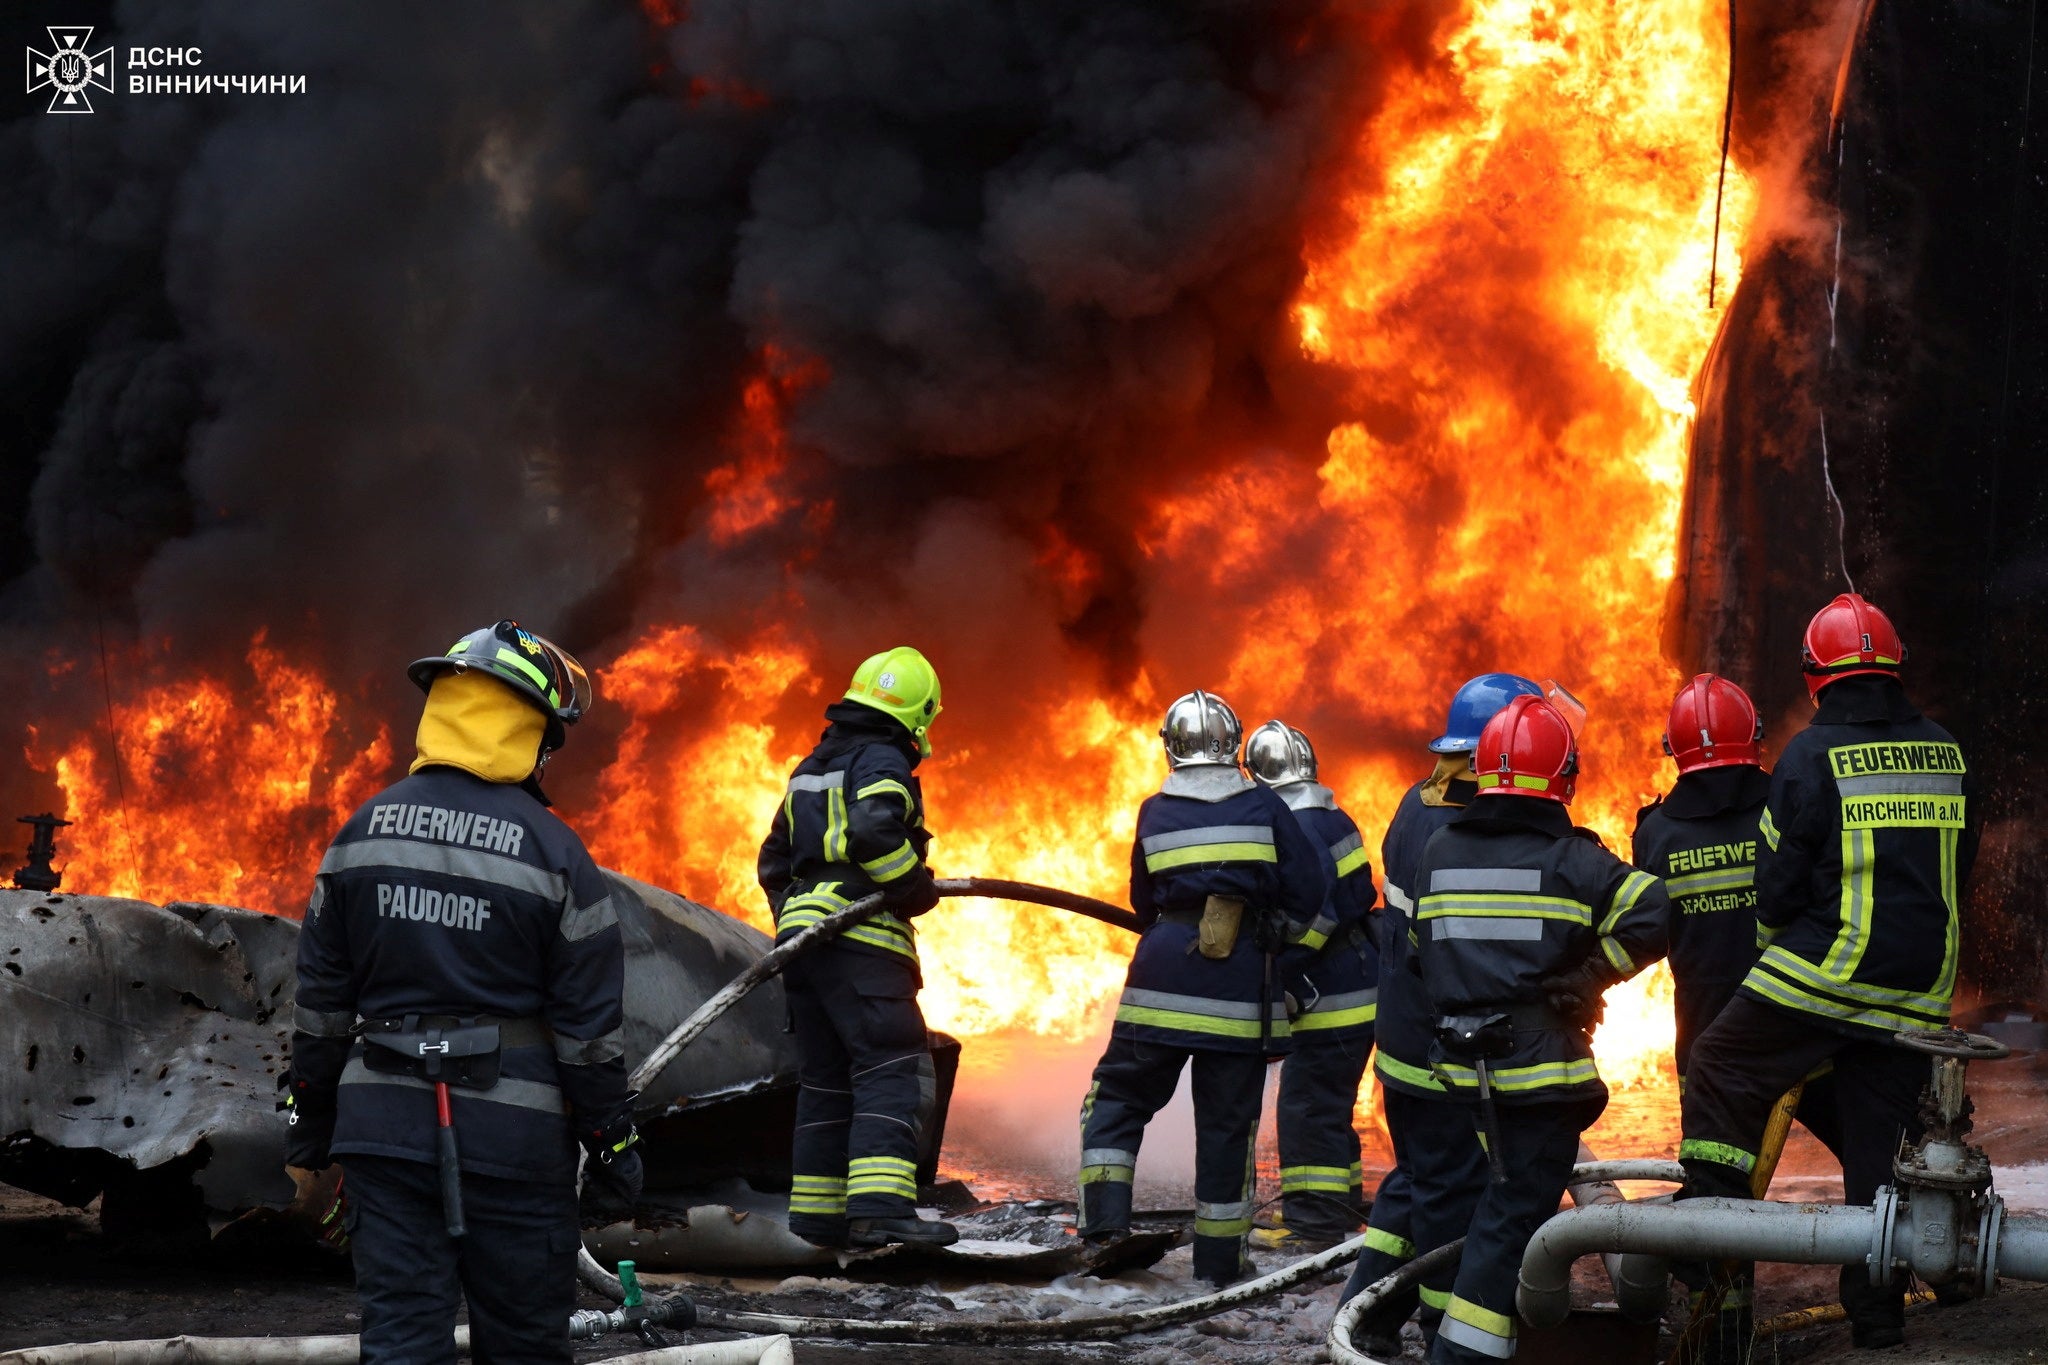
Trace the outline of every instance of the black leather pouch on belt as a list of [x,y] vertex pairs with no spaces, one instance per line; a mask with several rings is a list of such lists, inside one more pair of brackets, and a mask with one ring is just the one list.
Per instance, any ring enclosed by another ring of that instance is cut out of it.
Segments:
[[1435,1037],[1448,1055],[1466,1062],[1496,1060],[1511,1055],[1514,1049],[1514,1019],[1508,1012],[1488,1015],[1448,1016],[1438,1019]]
[[398,1019],[366,1020],[360,1027],[365,1046],[363,1060],[369,1070],[383,1074],[398,1074],[472,1090],[489,1090],[499,1078],[503,1046],[532,1046],[546,1041],[547,1032],[538,1020],[492,1020],[474,1017],[408,1015]]

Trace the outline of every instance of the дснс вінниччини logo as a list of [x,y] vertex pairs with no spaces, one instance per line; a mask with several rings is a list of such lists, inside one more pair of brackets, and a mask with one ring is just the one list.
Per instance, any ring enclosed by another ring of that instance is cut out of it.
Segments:
[[48,113],[92,113],[87,91],[94,86],[111,93],[111,47],[93,55],[86,50],[93,31],[92,26],[46,26],[56,51],[47,55],[32,48],[27,49],[27,93],[33,93],[46,86],[54,88]]

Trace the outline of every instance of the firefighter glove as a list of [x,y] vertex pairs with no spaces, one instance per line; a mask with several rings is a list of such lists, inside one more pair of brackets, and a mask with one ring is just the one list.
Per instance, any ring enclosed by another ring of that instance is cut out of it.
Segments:
[[1570,1022],[1582,1028],[1591,1028],[1599,1023],[1604,1013],[1603,992],[1621,978],[1601,956],[1591,956],[1570,970],[1544,977],[1539,984],[1550,1007]]
[[286,1093],[281,1108],[287,1119],[286,1165],[310,1171],[319,1171],[331,1164],[330,1149],[336,1122],[331,1097],[325,1100],[311,1093],[305,1081],[288,1070],[280,1081]]
[[890,905],[890,909],[901,918],[911,918],[930,910],[937,905],[940,897],[932,877],[927,873],[915,878],[900,894],[900,898]]
[[639,1136],[629,1113],[622,1115],[604,1128],[586,1134],[583,1143],[590,1159],[586,1170],[607,1189],[630,1206],[638,1202],[644,1187],[644,1164],[637,1148]]

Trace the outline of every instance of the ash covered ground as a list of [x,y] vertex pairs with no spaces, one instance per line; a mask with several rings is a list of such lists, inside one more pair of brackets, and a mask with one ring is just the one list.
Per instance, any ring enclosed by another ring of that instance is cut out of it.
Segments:
[[[90,1209],[74,1210],[0,1186],[0,1349],[47,1343],[176,1335],[289,1335],[356,1330],[356,1308],[344,1262],[315,1253],[258,1261],[108,1241]],[[1039,1284],[979,1282],[963,1277],[864,1282],[840,1274],[648,1275],[650,1284],[726,1308],[830,1316],[945,1321],[1087,1315],[1143,1307],[1195,1294],[1186,1248],[1147,1269],[1104,1279],[1074,1275]],[[915,1347],[799,1341],[798,1359],[913,1358],[937,1365],[998,1360],[1109,1360],[1145,1365],[1194,1360],[1227,1364],[1318,1359],[1341,1281],[1328,1279],[1191,1326],[1104,1343]],[[1054,1244],[1069,1235],[1065,1162],[1056,1149],[1073,1138],[1013,1072],[1001,1089],[976,1085],[964,1096],[956,1174],[993,1182],[984,1192],[1005,1200],[959,1218],[964,1236],[984,1242]],[[2015,1210],[2048,1210],[2048,1137],[2037,1122],[2047,1073],[2023,1059],[1972,1069],[1972,1092],[1979,1106],[1977,1136],[2000,1167],[1998,1188]],[[1906,1349],[1886,1356],[1897,1363],[2022,1361],[2048,1325],[2048,1292],[2010,1284],[1993,1302],[1913,1310]],[[1676,1142],[1676,1117],[1670,1091],[1625,1091],[1590,1141],[1606,1156],[1666,1155]],[[1185,1115],[1169,1110],[1152,1145],[1142,1203],[1163,1211],[1186,1199]],[[1832,1300],[1833,1268],[1765,1266],[1759,1276],[1759,1317]],[[1800,1131],[1790,1145],[1774,1195],[1782,1199],[1841,1199],[1826,1153]],[[1781,1337],[1763,1347],[1760,1360],[1830,1360],[1846,1352],[1846,1330],[1833,1326]],[[1581,1262],[1578,1301],[1589,1308],[1610,1297],[1595,1261]],[[1006,1130],[988,1123],[1019,1103],[1039,1103],[1040,1122]],[[613,1338],[578,1351],[580,1362],[623,1353],[634,1344]],[[1292,1258],[1258,1251],[1260,1269],[1277,1269]],[[584,1307],[604,1306],[585,1292]]]

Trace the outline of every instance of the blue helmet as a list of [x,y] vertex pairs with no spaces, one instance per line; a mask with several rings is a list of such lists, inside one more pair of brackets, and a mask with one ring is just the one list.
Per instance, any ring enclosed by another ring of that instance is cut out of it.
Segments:
[[1485,725],[1517,695],[1544,697],[1543,687],[1528,678],[1508,673],[1486,673],[1470,679],[1459,688],[1451,701],[1444,734],[1430,743],[1427,748],[1437,755],[1474,752]]

